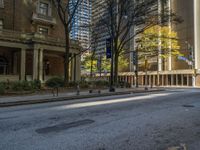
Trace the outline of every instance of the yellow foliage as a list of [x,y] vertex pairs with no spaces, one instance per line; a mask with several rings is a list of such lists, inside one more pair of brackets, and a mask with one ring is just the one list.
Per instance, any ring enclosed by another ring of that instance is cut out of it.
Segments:
[[[180,50],[180,47],[178,39],[177,33],[173,31],[172,30],[169,26],[161,26],[157,25],[155,26],[154,26],[145,30],[141,35],[139,42],[140,47],[138,49],[141,56],[158,56],[160,53],[160,57],[166,58],[171,54],[176,56],[180,56],[181,54],[179,50]],[[159,52],[159,47],[161,50],[161,52]]]

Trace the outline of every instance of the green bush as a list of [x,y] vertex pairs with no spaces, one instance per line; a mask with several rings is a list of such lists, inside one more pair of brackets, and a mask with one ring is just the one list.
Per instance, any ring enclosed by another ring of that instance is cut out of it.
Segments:
[[120,82],[117,84],[121,87],[123,87],[130,88],[131,86],[131,84],[127,82]]
[[91,83],[86,81],[80,81],[79,84],[80,88],[89,88],[89,87]]
[[10,85],[10,89],[13,91],[32,91],[36,90],[40,88],[41,84],[38,83],[38,80],[37,82],[35,81],[29,81],[31,82],[27,81],[19,81],[15,82],[12,82]]
[[5,94],[6,89],[6,85],[4,83],[0,83],[0,95]]
[[98,81],[94,81],[94,84],[98,87],[108,87],[109,86],[109,82],[105,80],[96,80]]
[[47,87],[54,88],[64,87],[64,82],[63,78],[59,77],[54,77],[49,79],[48,79],[45,84]]
[[23,91],[23,89],[22,82],[18,81],[16,82],[12,82],[11,85],[11,90],[14,91]]
[[77,85],[77,82],[73,81],[69,82],[69,86],[68,84],[69,87],[74,87],[74,89]]
[[41,89],[41,81],[39,80],[33,80],[35,81],[30,81],[31,88],[35,90],[37,90]]

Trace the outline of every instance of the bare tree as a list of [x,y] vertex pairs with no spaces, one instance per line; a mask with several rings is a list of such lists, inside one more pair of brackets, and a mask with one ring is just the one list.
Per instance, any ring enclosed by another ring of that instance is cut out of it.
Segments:
[[71,25],[73,21],[74,17],[78,10],[78,8],[80,5],[82,1],[83,0],[53,0],[54,4],[56,7],[57,12],[60,19],[63,25],[65,32],[64,31],[65,37],[65,49],[64,66],[64,79],[65,85],[68,85],[69,81],[69,72],[70,54],[70,39],[69,35],[71,27]]
[[[107,32],[108,34],[111,38],[113,43],[111,62],[111,86],[113,86],[112,84],[115,83],[117,84],[118,80],[118,73],[119,57],[124,49],[126,49],[127,45],[130,44],[131,40],[139,34],[143,32],[145,30],[155,25],[160,24],[160,19],[158,18],[162,17],[162,24],[166,23],[170,20],[169,19],[170,16],[171,20],[177,21],[176,16],[176,15],[169,10],[169,8],[163,7],[161,13],[159,12],[158,11],[158,1],[160,0],[146,0],[142,1],[138,0],[105,0],[104,3],[100,4],[99,9],[104,9],[104,13],[99,20],[99,25],[104,27],[107,28]],[[132,32],[133,26],[138,26],[137,31],[133,34],[129,34]],[[170,11],[170,13],[162,13],[168,11],[169,12]],[[167,1],[165,0],[161,2],[164,3]]]

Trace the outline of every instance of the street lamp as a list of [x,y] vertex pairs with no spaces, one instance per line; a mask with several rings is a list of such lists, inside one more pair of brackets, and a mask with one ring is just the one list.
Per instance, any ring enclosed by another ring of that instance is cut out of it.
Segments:
[[148,69],[147,71],[148,67],[148,63],[147,56],[145,56],[145,90],[149,90],[148,89],[147,85],[148,87],[147,80],[147,73]]
[[189,53],[191,57],[191,63],[192,61],[191,68],[194,72],[193,76],[192,77],[193,82],[192,80],[193,83],[193,87],[194,86],[196,85],[196,81],[195,77],[196,75],[195,62],[194,49],[194,47],[187,41],[185,41],[185,42],[187,46],[187,50],[189,50]]

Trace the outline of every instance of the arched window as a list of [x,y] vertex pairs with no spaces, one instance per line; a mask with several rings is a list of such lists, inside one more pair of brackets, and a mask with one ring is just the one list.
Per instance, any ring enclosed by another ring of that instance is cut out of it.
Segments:
[[8,63],[7,59],[5,57],[1,56],[0,57],[0,74],[3,75],[1,74],[6,74],[7,73]]

